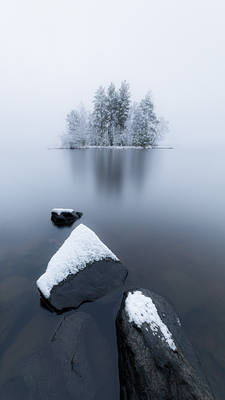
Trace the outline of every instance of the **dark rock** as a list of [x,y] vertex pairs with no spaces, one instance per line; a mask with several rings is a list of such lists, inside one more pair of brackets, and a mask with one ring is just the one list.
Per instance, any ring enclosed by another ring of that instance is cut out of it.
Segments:
[[[135,289],[125,293],[116,322],[118,347],[121,400],[212,400],[213,396],[203,375],[198,361],[191,345],[187,339],[180,324],[179,320],[172,307],[161,297],[145,289]],[[157,330],[151,329],[150,323],[145,322],[139,327],[134,322],[130,322],[128,314],[125,307],[128,293],[132,293],[137,290],[146,296],[151,298],[163,323],[167,326],[172,336],[175,346],[174,351],[163,338],[161,331]]]
[[42,299],[47,307],[56,311],[65,311],[69,309],[73,309],[78,307],[83,303],[93,301],[107,294],[117,288],[123,285],[127,276],[127,269],[123,266],[121,262],[114,261],[110,259],[105,259],[103,260],[94,262],[94,263],[87,265],[87,267],[74,275],[70,275],[62,282],[58,285],[53,287],[49,298],[47,299],[42,295]]
[[[58,399],[73,400],[102,400],[110,397],[111,360],[111,356],[108,344],[92,317],[84,312],[72,312],[59,320],[55,328],[48,329],[49,319],[44,321],[42,316],[33,319],[23,331],[17,341],[6,355],[0,361],[1,370],[0,383],[0,398],[6,400],[19,400],[23,399],[30,400],[54,400]],[[26,340],[27,345],[20,346]],[[48,322],[41,326],[44,322]]]
[[79,224],[71,233],[51,259],[48,264],[45,273],[37,280],[37,284],[46,305],[50,308],[56,311],[65,311],[79,307],[80,304],[95,300],[122,286],[127,276],[127,269],[122,265],[117,257],[112,252],[98,237],[93,231],[83,224]]
[[15,327],[21,320],[26,312],[30,308],[29,301],[30,297],[32,293],[32,282],[28,279],[22,276],[14,275],[15,276],[10,276],[4,279],[0,282],[0,308],[1,314],[0,337],[0,353],[5,346],[10,337],[14,336],[15,332]]
[[58,226],[70,226],[83,215],[81,212],[76,212],[72,210],[66,210],[59,212],[52,210],[51,214],[51,218],[52,222]]

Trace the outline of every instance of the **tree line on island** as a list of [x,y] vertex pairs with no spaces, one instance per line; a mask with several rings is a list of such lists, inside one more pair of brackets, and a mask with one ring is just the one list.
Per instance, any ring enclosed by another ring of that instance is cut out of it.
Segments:
[[129,84],[124,80],[118,90],[112,82],[106,90],[101,85],[96,92],[93,101],[93,111],[89,112],[82,106],[77,109],[71,110],[66,118],[67,128],[66,132],[62,137],[62,143],[63,147],[72,148],[70,149],[92,146],[123,146],[150,147],[156,145],[161,137],[165,134],[168,129],[168,125],[164,118],[157,116],[155,110],[151,94],[149,91],[139,103],[131,101]]

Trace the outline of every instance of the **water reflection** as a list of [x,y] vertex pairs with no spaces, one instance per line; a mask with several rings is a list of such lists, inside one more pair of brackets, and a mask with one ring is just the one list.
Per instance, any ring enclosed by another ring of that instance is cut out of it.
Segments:
[[[89,150],[78,151],[74,150],[69,152],[69,157],[72,170],[75,179],[77,179],[77,173],[78,169],[81,170],[80,178],[91,186],[94,184],[96,190],[108,196],[115,195],[121,195],[122,192],[126,191],[126,186],[132,182],[133,189],[140,190],[145,182],[146,173],[150,174],[151,170],[151,166],[154,157],[154,153],[150,153],[146,150],[133,150],[107,149],[91,149]],[[85,171],[88,164],[88,169],[94,173],[86,176]],[[149,160],[149,154],[152,161]],[[86,181],[90,178],[90,182]],[[146,162],[148,157],[148,163]]]
[[143,149],[144,150],[140,150],[132,151],[130,154],[130,178],[136,183],[136,187],[137,189],[141,189],[145,181],[146,177],[146,172],[148,175],[148,179],[150,179],[151,175],[152,168],[155,156],[155,155],[154,151],[145,150]]
[[125,173],[126,173],[125,169],[124,160],[121,156],[121,151],[112,151],[114,150],[102,151],[100,150],[93,153],[92,162],[93,169],[97,188],[102,191],[108,194],[116,193],[120,193],[122,189],[124,181]]

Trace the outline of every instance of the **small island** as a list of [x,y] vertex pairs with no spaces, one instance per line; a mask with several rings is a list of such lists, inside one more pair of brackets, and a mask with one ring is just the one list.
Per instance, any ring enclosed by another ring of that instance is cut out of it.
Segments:
[[112,82],[107,89],[100,86],[96,92],[93,101],[93,111],[87,111],[83,105],[77,109],[71,110],[66,119],[67,126],[66,133],[61,137],[62,141],[62,147],[72,149],[92,147],[118,147],[151,148],[158,145],[159,140],[168,130],[168,124],[163,117],[157,117],[151,93],[149,91],[139,103],[131,101],[131,97],[129,85],[126,81],[123,81],[118,91]]

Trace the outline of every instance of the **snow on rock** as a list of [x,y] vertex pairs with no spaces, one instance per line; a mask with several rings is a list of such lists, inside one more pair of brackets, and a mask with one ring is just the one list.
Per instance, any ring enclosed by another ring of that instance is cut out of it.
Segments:
[[172,306],[162,297],[147,289],[141,288],[134,288],[125,292],[120,309],[116,318],[116,326],[118,350],[118,360],[120,384],[120,400],[137,400],[144,399],[165,400],[169,399],[178,400],[213,400],[214,398],[208,385],[198,360],[192,347],[185,334],[183,329],[179,324],[177,315]]
[[137,326],[140,328],[144,323],[147,323],[152,331],[153,335],[157,335],[160,333],[163,341],[165,341],[174,352],[176,350],[176,346],[173,340],[172,335],[167,326],[163,322],[158,314],[157,309],[151,298],[146,296],[140,291],[134,291],[133,293],[129,292],[125,302],[125,309],[129,317],[129,322],[133,322]]
[[76,212],[72,209],[66,208],[55,208],[51,210],[51,219],[54,224],[60,226],[70,226],[78,219],[83,215],[81,212]]
[[73,209],[59,208],[54,208],[50,211],[53,213],[57,213],[55,214],[60,215],[62,213],[74,213],[74,210]]
[[81,270],[85,269],[88,264],[108,258],[115,261],[119,261],[117,257],[113,253],[98,237],[93,231],[81,223],[79,226],[75,228],[59,249],[53,256],[49,262],[46,271],[37,281],[37,286],[45,297],[49,298],[53,286],[57,285],[64,280],[71,274],[76,274]]

